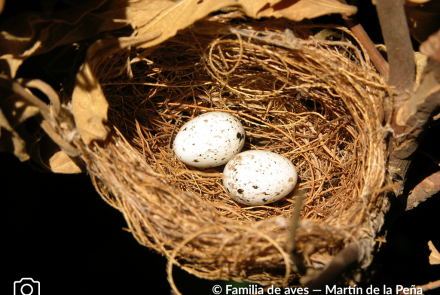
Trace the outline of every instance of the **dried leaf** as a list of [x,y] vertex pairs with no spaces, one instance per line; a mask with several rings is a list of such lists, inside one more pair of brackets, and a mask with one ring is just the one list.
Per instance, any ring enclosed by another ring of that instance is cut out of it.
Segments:
[[[105,42],[97,43],[89,49],[87,60],[81,68],[78,74],[72,100],[72,109],[78,130],[84,142],[88,144],[93,140],[104,140],[108,134],[103,122],[107,121],[107,111],[108,105],[101,88],[95,76],[94,66],[102,59],[119,49],[134,44],[138,44],[142,47],[154,46],[175,35],[177,31],[185,28],[205,17],[210,13],[231,6],[241,6],[252,17],[286,17],[293,20],[299,20],[331,13],[344,13],[349,15],[357,12],[355,7],[342,4],[335,0],[305,0],[295,1],[289,0],[259,1],[255,2],[247,0],[207,0],[203,1],[197,0],[174,1],[168,0],[147,0],[130,2],[118,0],[88,0],[64,11],[55,13],[51,18],[44,14],[28,13],[21,14],[11,19],[2,25],[2,41],[0,38],[0,52],[6,52],[0,58],[5,62],[7,67],[3,70],[13,78],[24,59],[32,55],[46,52],[60,45],[67,44],[93,36],[102,31],[115,29],[130,24],[137,30],[137,35],[120,42],[117,46]],[[54,1],[48,0],[43,2],[47,11],[53,10]],[[109,49],[104,47],[110,45]]]
[[83,167],[79,166],[76,162],[71,159],[67,154],[60,150],[60,151],[56,152],[49,160],[49,164],[51,171],[55,173],[68,174],[73,174],[82,173],[83,171]]
[[[125,14],[123,9],[109,10],[109,7],[104,5],[108,0],[85,0],[77,2],[75,6],[49,15],[43,13],[27,12],[16,15],[1,24],[0,29],[0,71],[14,78],[19,67],[25,59],[33,55],[45,53],[58,46],[69,44],[92,37],[100,32],[117,29],[127,25],[126,23],[114,21],[117,19],[125,19]],[[115,0],[111,2],[118,2]]]
[[220,10],[222,8],[230,6],[237,6],[236,0],[206,0],[204,1],[196,0],[176,1],[166,0],[165,1],[159,0],[145,0],[129,3],[127,10],[127,19],[133,28],[137,29],[139,35],[152,34],[150,33],[161,31],[162,33],[160,37],[140,45],[140,47],[147,48],[161,43],[169,38],[174,36],[179,30],[186,28],[202,18],[206,17],[209,13]]
[[285,17],[292,20],[298,21],[308,18],[312,18],[333,13],[343,13],[350,15],[357,12],[357,7],[342,4],[336,0],[256,0],[203,0],[205,1],[196,0],[177,1],[148,0],[141,1],[130,3],[127,9],[127,19],[133,27],[138,30],[139,35],[145,34],[157,31],[162,31],[162,35],[158,38],[140,46],[144,48],[150,47],[161,43],[165,40],[175,35],[177,31],[186,28],[201,19],[205,17],[210,13],[231,6],[241,6],[247,15],[254,18],[269,17]]
[[304,19],[310,19],[329,14],[339,13],[349,15],[355,14],[357,11],[357,7],[343,4],[336,0],[285,0],[277,1],[261,0],[257,1],[251,0],[238,0],[248,16],[255,18],[268,17],[284,17],[294,21],[300,21]]
[[102,40],[98,41],[91,46],[88,51],[86,60],[78,72],[74,89],[72,96],[72,112],[74,116],[76,126],[84,143],[89,144],[94,140],[104,140],[107,136],[108,132],[103,123],[107,120],[107,116],[108,104],[100,85],[95,75],[95,68],[101,61],[122,48],[139,43],[146,43],[161,36],[161,32],[158,31],[137,37]]
[[107,120],[107,114],[108,104],[99,83],[91,69],[89,63],[85,63],[80,70],[77,76],[76,83],[72,96],[72,110],[77,128],[83,141],[88,145],[93,140],[104,140],[107,136],[107,131],[103,123]]
[[21,162],[25,161],[29,159],[29,156],[26,144],[26,140],[28,137],[22,125],[15,129],[10,126],[1,108],[0,109],[0,151],[10,152],[14,154]]
[[414,52],[415,61],[416,65],[416,84],[419,84],[424,69],[427,64],[427,56],[419,52]]
[[5,128],[9,128],[10,131],[25,121],[29,118],[39,113],[38,107],[33,106],[29,104],[23,99],[15,94],[13,94],[8,97],[0,99],[0,109],[2,109],[4,115],[7,119],[7,123],[9,127],[5,124],[0,123],[0,127],[1,126]]
[[432,251],[429,257],[429,262],[431,265],[440,264],[440,254],[438,250],[435,247],[432,242],[433,241],[429,241],[428,244],[430,250]]
[[76,158],[69,157],[66,153],[61,150],[59,146],[52,141],[48,136],[43,136],[33,150],[31,156],[33,160],[37,163],[43,168],[48,171],[56,173],[69,174],[74,174],[83,172],[86,170],[84,164],[80,159]]
[[[1,87],[1,91],[3,92],[3,96],[0,100],[0,151],[5,151],[13,153],[22,161],[25,161],[29,159],[28,149],[30,144],[35,140],[30,137],[22,123],[29,118],[39,113],[39,109],[36,107],[28,104],[27,102],[17,95],[13,93],[8,89]],[[9,82],[3,79],[1,83],[7,85]]]
[[259,15],[258,17],[259,12],[266,8],[271,7],[272,7],[282,1],[283,0],[254,0],[256,1],[248,0],[239,0],[240,3],[243,9],[246,14],[247,15],[254,18],[259,18]]

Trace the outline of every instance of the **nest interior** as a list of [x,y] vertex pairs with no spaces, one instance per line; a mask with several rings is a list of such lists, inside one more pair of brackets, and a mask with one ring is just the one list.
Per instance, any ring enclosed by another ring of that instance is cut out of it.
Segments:
[[[384,165],[384,133],[380,105],[386,85],[375,71],[362,50],[347,40],[330,41],[313,38],[314,27],[280,20],[252,21],[248,20],[232,21],[216,16],[196,24],[159,45],[148,49],[129,48],[111,56],[100,65],[97,75],[109,104],[108,123],[113,135],[105,144],[87,148],[90,172],[95,186],[106,201],[124,214],[133,235],[140,243],[166,256],[173,263],[202,278],[257,282],[261,284],[282,284],[293,278],[292,263],[287,253],[290,220],[298,195],[305,196],[300,222],[297,226],[295,251],[303,254],[306,266],[321,267],[348,243],[364,239],[372,246],[381,221],[377,218],[383,205]],[[200,169],[185,165],[177,159],[172,150],[173,139],[183,124],[198,115],[214,110],[231,113],[241,121],[246,131],[245,150],[264,150],[276,152],[290,159],[298,171],[298,183],[293,192],[277,202],[261,206],[246,206],[235,202],[228,195],[221,182],[222,167]],[[349,35],[347,29],[334,27],[336,31]]]

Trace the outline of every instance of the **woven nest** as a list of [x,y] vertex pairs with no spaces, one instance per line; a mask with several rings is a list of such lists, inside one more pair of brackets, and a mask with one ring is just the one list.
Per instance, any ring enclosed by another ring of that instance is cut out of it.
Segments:
[[[291,225],[290,220],[299,195],[305,196],[300,221],[297,225],[295,251],[304,257],[305,266],[320,268],[349,243],[363,241],[366,246],[363,265],[369,264],[375,236],[382,223],[385,147],[381,101],[386,85],[373,68],[363,51],[348,41],[330,41],[314,39],[314,27],[273,20],[261,22],[251,21],[215,21],[215,17],[209,21],[200,22],[158,46],[146,49],[129,48],[111,56],[100,65],[97,75],[110,106],[108,126],[112,131],[112,138],[102,145],[87,148],[86,153],[90,163],[89,169],[94,185],[106,201],[124,214],[131,232],[139,243],[157,251],[169,259],[169,274],[173,263],[201,278],[256,282],[263,284],[285,284],[297,275],[292,271],[293,264],[287,252]],[[234,114],[242,123],[246,132],[245,150],[264,150],[276,152],[290,159],[298,171],[298,184],[292,193],[277,202],[263,206],[245,206],[231,200],[222,184],[221,175],[223,167],[200,169],[185,165],[177,159],[172,150],[173,139],[183,124],[198,115],[215,110]],[[348,36],[344,28],[332,28]]]

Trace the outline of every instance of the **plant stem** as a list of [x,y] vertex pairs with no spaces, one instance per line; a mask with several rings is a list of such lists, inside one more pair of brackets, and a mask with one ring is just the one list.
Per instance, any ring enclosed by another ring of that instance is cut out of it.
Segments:
[[342,16],[345,21],[347,25],[354,34],[359,40],[362,45],[365,49],[374,65],[375,65],[380,74],[381,74],[386,78],[388,78],[389,70],[388,63],[383,57],[377,49],[374,44],[365,31],[362,26],[356,19],[354,16],[348,16],[344,14]]
[[388,55],[389,71],[388,84],[395,87],[397,94],[394,101],[395,109],[401,105],[409,96],[413,89],[415,74],[415,66],[414,55],[409,30],[406,19],[403,2],[400,0],[376,0],[376,6],[380,24]]

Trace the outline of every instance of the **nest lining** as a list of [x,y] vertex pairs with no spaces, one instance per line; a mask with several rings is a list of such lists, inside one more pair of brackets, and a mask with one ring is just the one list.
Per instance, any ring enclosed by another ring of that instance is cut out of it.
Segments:
[[[114,131],[114,141],[88,151],[94,165],[91,169],[95,186],[105,199],[124,214],[132,233],[140,243],[158,251],[172,260],[178,256],[180,266],[197,276],[209,279],[243,279],[264,284],[285,282],[293,277],[285,251],[289,225],[287,219],[293,213],[296,195],[306,195],[302,216],[303,221],[298,228],[296,248],[298,252],[307,252],[306,263],[317,266],[310,255],[333,255],[348,242],[361,238],[360,227],[366,228],[367,235],[374,237],[374,230],[369,219],[370,214],[381,207],[384,166],[384,154],[381,110],[377,108],[384,88],[382,79],[371,70],[358,49],[345,42],[332,42],[312,39],[310,27],[289,24],[274,20],[263,22],[215,24],[217,36],[199,29],[213,24],[204,22],[153,48],[143,49],[131,48],[109,58],[100,68],[97,74],[109,103],[109,125]],[[297,169],[299,178],[297,186],[291,194],[277,202],[263,206],[246,206],[235,202],[228,195],[221,182],[222,167],[199,169],[185,165],[176,158],[172,151],[172,139],[184,123],[202,113],[213,110],[228,112],[240,119],[247,133],[244,150],[259,149],[276,152],[290,159]]]

